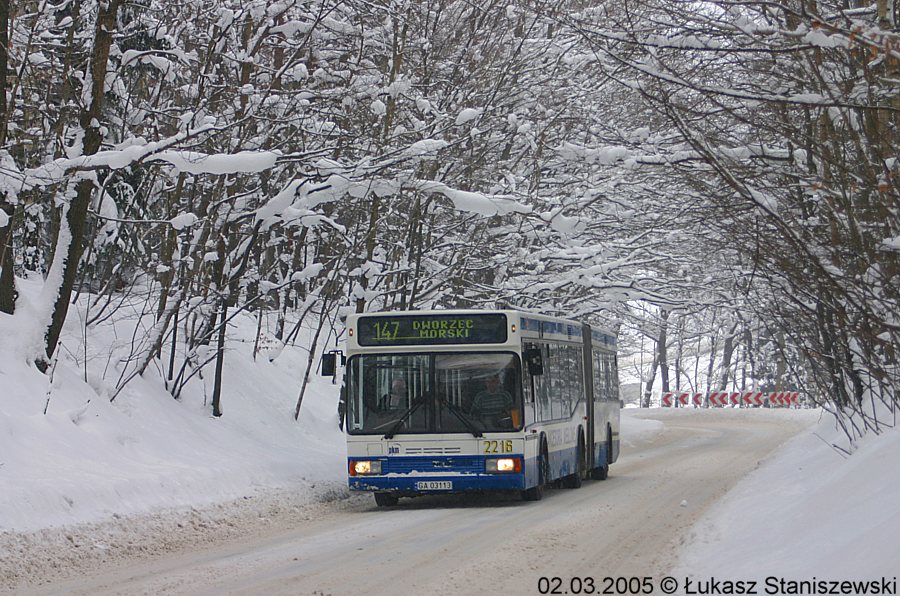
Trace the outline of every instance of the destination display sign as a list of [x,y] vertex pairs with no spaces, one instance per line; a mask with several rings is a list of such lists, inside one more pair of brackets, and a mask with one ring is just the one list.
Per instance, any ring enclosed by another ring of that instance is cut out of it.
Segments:
[[358,318],[358,343],[362,346],[471,344],[504,343],[507,339],[507,323],[505,314],[493,314],[411,315],[364,317]]

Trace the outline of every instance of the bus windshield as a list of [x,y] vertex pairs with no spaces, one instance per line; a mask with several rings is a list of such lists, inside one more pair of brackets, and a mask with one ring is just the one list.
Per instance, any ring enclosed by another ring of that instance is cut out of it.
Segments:
[[521,371],[518,356],[509,352],[443,352],[433,353],[355,355],[348,362],[347,396],[348,404],[348,429],[351,434],[377,434],[390,436],[403,433],[471,433],[478,437],[484,432],[495,432],[521,429],[522,419]]

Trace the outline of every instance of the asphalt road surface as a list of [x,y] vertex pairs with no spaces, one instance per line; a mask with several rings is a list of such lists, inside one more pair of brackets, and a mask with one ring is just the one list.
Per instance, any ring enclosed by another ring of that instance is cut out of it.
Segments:
[[551,489],[540,502],[525,502],[507,496],[433,497],[402,499],[396,508],[378,509],[369,495],[352,496],[350,502],[323,509],[317,517],[240,540],[126,564],[38,589],[38,593],[101,594],[538,594],[549,585],[541,577],[562,577],[561,591],[570,589],[570,578],[593,578],[596,591],[604,587],[602,577],[651,578],[658,583],[675,561],[679,547],[703,512],[785,441],[808,425],[811,419],[776,411],[686,409],[679,411],[642,410],[628,412],[630,417],[661,421],[651,433],[646,422],[630,438],[624,429],[622,454],[606,481],[585,481],[580,489]]

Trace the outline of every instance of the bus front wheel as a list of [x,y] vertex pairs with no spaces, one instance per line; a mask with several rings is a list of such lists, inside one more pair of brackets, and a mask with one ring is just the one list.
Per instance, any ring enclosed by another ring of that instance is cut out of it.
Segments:
[[595,480],[607,480],[609,468],[608,464],[604,464],[600,466],[591,470],[591,478]]
[[606,462],[591,470],[591,477],[595,480],[606,480],[608,476],[612,450],[612,433],[610,428],[608,427],[607,431],[606,452]]
[[536,486],[522,491],[522,496],[525,501],[536,501],[541,500],[543,496],[544,486],[548,480],[550,475],[549,470],[549,457],[546,442],[542,440],[540,453],[538,461],[538,482]]
[[377,492],[373,494],[377,506],[382,507],[386,507],[393,506],[397,504],[399,499],[396,495],[390,493],[384,492]]
[[584,442],[583,438],[579,436],[576,452],[576,458],[574,464],[574,473],[564,478],[564,484],[566,488],[576,489],[582,487],[582,482],[585,472],[585,455]]

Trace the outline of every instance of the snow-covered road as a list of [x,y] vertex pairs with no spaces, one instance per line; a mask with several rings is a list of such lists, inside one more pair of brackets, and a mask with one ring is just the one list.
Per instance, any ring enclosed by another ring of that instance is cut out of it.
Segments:
[[401,501],[397,508],[377,509],[368,494],[318,507],[310,519],[270,520],[266,530],[248,537],[186,549],[147,560],[134,560],[71,580],[34,587],[34,592],[47,593],[332,594],[512,593],[537,595],[539,577],[596,578],[598,590],[603,577],[650,577],[657,583],[675,561],[677,548],[701,513],[783,442],[813,421],[790,412],[738,410],[631,411],[631,417],[661,421],[657,431],[624,436],[623,454],[606,481],[587,481],[579,490],[550,489],[541,502],[530,503],[504,497],[469,497],[462,499],[439,496]]

